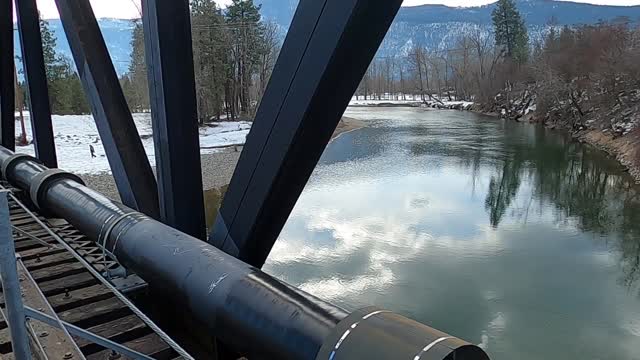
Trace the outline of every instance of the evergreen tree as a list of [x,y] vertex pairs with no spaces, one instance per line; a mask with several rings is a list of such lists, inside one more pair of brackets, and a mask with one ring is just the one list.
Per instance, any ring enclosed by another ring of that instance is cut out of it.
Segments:
[[64,76],[65,70],[60,64],[61,60],[57,55],[55,50],[57,39],[49,28],[48,22],[40,18],[40,28],[42,40],[43,53],[45,68],[49,89],[49,94],[51,106],[51,111],[54,113],[59,113],[64,108],[63,99],[63,93],[65,90],[60,81]]
[[42,41],[43,53],[44,60],[46,73],[48,79],[54,79],[60,75],[60,69],[58,65],[59,59],[57,55],[55,50],[57,39],[50,29],[49,30],[48,22],[40,18],[40,28]]
[[128,71],[121,80],[122,88],[130,108],[132,112],[139,112],[150,109],[150,105],[148,79],[145,55],[144,32],[141,20],[134,20],[134,26],[131,43],[132,51]]
[[264,30],[261,20],[260,10],[261,6],[254,4],[253,0],[233,0],[227,9],[226,19],[231,32],[232,51],[235,61],[233,72],[236,79],[233,90],[234,95],[233,100],[237,99],[240,106],[240,113],[248,114],[251,106],[250,92],[249,91],[252,85],[252,76],[257,70],[257,66],[259,62]]
[[82,87],[79,78],[73,71],[69,60],[57,54],[55,49],[57,40],[54,34],[49,28],[48,23],[44,20],[40,18],[40,29],[41,33],[45,68],[49,90],[51,108],[51,112],[55,114],[85,114],[89,112],[89,107],[83,92],[81,91]]
[[514,0],[500,0],[496,3],[496,7],[492,13],[492,19],[494,24],[496,45],[504,49],[506,57],[514,61],[519,64],[526,62],[529,54],[529,39],[525,23],[515,5]]
[[222,12],[213,0],[192,0],[191,5],[192,27],[192,36],[194,56],[194,69],[196,77],[196,89],[199,119],[201,123],[213,118],[220,119],[225,107],[225,86],[227,78],[231,76],[230,69],[230,58],[229,35]]
[[68,59],[64,59],[64,66],[67,72],[61,82],[61,83],[65,90],[63,103],[66,109],[66,114],[89,114],[91,111],[89,104],[86,98],[82,84],[77,74],[70,69],[72,69],[72,65]]

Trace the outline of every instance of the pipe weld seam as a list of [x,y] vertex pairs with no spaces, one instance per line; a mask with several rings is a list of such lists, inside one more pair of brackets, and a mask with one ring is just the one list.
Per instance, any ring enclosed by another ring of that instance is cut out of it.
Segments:
[[[115,226],[119,224],[122,220],[126,219],[128,216],[137,214],[135,212],[129,212],[121,215],[111,222],[104,233],[99,235],[96,242],[100,245],[105,249],[107,248],[107,242]],[[102,225],[104,226],[113,218],[111,217]]]
[[39,164],[43,164],[40,160],[32,156],[25,154],[15,153],[4,160],[1,165],[2,177],[8,181],[7,173],[15,167],[20,161],[24,160],[28,160],[33,161]]

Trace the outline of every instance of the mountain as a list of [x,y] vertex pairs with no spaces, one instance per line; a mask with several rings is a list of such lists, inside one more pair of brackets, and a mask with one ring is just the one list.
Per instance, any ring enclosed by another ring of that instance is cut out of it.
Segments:
[[[452,47],[460,36],[480,31],[487,34],[492,33],[493,27],[491,15],[496,6],[495,4],[476,7],[450,7],[442,5],[426,5],[401,8],[382,46],[381,51],[384,55],[401,53],[416,43],[432,49],[443,49]],[[549,0],[516,0],[516,4],[526,23],[532,41],[541,40],[549,27],[549,23],[553,18],[556,26],[590,24],[594,24],[603,21],[611,21],[625,16],[629,21],[637,23],[640,19],[640,6],[608,6]]]
[[[131,20],[103,18],[99,20],[99,24],[113,62],[119,76],[127,71],[130,61],[130,56],[132,49],[130,44],[134,25]],[[50,28],[57,38],[57,51],[72,61],[72,54],[67,41],[61,21],[58,19],[47,19]],[[14,31],[15,54],[20,56],[20,45],[18,32]]]
[[[401,8],[380,50],[380,56],[405,53],[409,48],[416,44],[439,50],[451,47],[460,36],[480,31],[489,35],[492,31],[491,13],[496,5],[491,4],[477,7],[451,7],[443,5],[425,5]],[[535,41],[541,38],[548,28],[549,21],[553,18],[558,26],[586,24],[594,24],[600,21],[610,21],[620,17],[626,17],[633,22],[640,22],[640,6],[608,6],[552,0],[516,0],[517,6],[523,16],[528,27],[531,39]],[[283,27],[287,29],[294,14],[297,0],[262,0],[264,16],[273,20]]]
[[[463,35],[478,32],[490,34],[492,30],[491,12],[495,8],[495,4],[476,7],[450,7],[442,5],[425,5],[401,8],[380,50],[380,55],[403,54],[415,43],[433,49],[443,49],[453,46],[458,38]],[[523,15],[529,29],[531,40],[541,39],[548,26],[549,21],[554,18],[558,26],[567,25],[592,24],[602,21],[610,21],[620,17],[627,17],[631,22],[640,22],[640,6],[608,6],[549,0],[516,0],[517,6]],[[111,19],[100,19],[99,23],[118,74],[123,74],[128,68],[133,23],[129,20]],[[286,31],[289,26],[299,0],[254,0],[262,5],[263,18],[276,22]],[[58,39],[58,50],[63,54],[72,58],[60,20],[48,20]],[[16,49],[18,43],[16,34]]]

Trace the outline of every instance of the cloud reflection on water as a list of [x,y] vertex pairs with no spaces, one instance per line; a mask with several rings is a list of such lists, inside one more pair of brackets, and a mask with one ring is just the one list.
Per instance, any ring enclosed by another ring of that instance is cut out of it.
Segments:
[[[617,188],[622,180],[604,176],[608,171],[598,159],[571,164],[585,154],[575,155],[554,138],[518,125],[503,131],[501,122],[473,122],[463,118],[423,120],[432,114],[415,114],[420,121],[405,120],[404,126],[389,129],[391,136],[377,128],[368,139],[367,129],[343,136],[336,141],[353,143],[337,145],[366,147],[372,141],[376,156],[364,156],[366,148],[355,158],[325,160],[315,172],[270,257],[265,270],[309,292],[349,309],[374,304],[392,309],[486,347],[494,360],[507,359],[575,358],[594,359],[605,354],[612,359],[631,360],[634,353],[640,353],[639,319],[640,301],[619,282],[622,261],[634,253],[632,217],[625,218],[625,233],[617,233],[621,203],[630,212],[629,201],[618,201]],[[415,133],[409,137],[414,143],[439,131],[450,138],[439,148],[393,142],[407,131]],[[582,184],[579,170],[595,183]],[[623,239],[630,252],[621,254],[619,245]],[[485,141],[490,141],[488,153],[479,153]],[[516,132],[512,137],[495,135],[507,130]],[[547,152],[537,160],[531,152]],[[569,151],[568,159],[557,156]],[[521,146],[540,147],[529,151]]]

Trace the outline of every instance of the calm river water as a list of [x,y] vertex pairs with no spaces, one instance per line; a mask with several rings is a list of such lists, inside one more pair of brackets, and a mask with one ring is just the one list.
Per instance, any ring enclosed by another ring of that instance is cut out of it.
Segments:
[[320,297],[351,310],[372,304],[388,308],[484,347],[494,360],[602,359],[613,360],[640,359],[640,190],[614,161],[590,147],[577,144],[559,132],[535,126],[506,122],[465,112],[399,108],[350,108],[345,115],[366,120],[368,127],[343,135],[330,144],[274,249],[265,270]]

